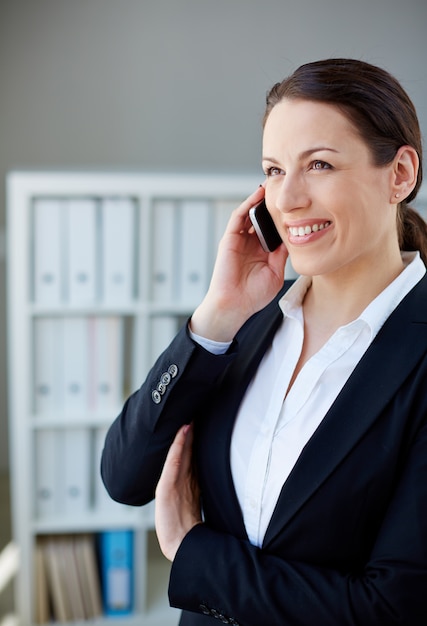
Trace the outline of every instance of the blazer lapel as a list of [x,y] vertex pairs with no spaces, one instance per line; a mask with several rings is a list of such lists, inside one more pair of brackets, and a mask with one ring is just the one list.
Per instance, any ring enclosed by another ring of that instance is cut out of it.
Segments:
[[407,377],[427,351],[427,276],[407,296],[388,319],[357,366],[320,425],[303,450],[297,462],[283,487],[275,510],[265,536],[264,546],[268,545],[307,500],[326,479],[364,434]]

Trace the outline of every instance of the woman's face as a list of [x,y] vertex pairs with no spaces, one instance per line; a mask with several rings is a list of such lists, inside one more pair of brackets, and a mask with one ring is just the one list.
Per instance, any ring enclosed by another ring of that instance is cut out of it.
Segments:
[[336,106],[310,101],[285,99],[273,108],[265,124],[263,139],[263,169],[266,174],[266,204],[289,251],[294,269],[300,274],[315,275],[346,271],[370,270],[388,256],[388,250],[397,251],[396,208],[392,201],[392,166],[375,167],[369,149],[346,116]]

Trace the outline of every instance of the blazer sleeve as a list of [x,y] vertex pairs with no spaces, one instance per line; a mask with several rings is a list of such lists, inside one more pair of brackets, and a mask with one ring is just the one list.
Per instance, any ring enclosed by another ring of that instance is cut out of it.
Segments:
[[128,398],[120,414],[112,424],[107,434],[101,460],[101,475],[107,490],[114,500],[131,505],[142,505],[152,500],[167,452],[179,428],[197,417],[215,387],[215,383],[233,359],[235,352],[235,342],[230,348],[226,355],[214,356],[191,340],[186,325],[159,358],[150,371],[143,385]]
[[270,626],[345,626],[386,626],[401,625],[422,626],[426,623],[427,609],[427,427],[425,422],[412,446],[369,558],[362,571],[347,573],[333,569],[322,568],[308,562],[288,561],[244,541],[209,528],[206,524],[194,527],[184,539],[173,562],[169,586],[170,605],[186,610],[222,618],[225,623],[255,626],[266,623]]

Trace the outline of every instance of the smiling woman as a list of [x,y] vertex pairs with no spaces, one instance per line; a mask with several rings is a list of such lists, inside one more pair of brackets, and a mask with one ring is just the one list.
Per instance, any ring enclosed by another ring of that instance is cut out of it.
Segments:
[[[427,226],[407,204],[415,198],[422,176],[421,136],[414,107],[397,81],[381,68],[350,59],[330,59],[304,65],[286,80],[274,86],[268,96],[263,135],[264,183],[233,213],[222,238],[209,290],[190,320],[156,362],[143,385],[128,400],[107,434],[101,470],[109,493],[119,501],[141,506],[156,496],[156,528],[161,550],[172,563],[169,591],[170,604],[183,609],[180,626],[200,626],[221,622],[238,625],[363,626],[424,625],[427,612],[427,293]],[[247,214],[264,200],[283,242],[273,251],[262,249]],[[176,375],[159,403],[153,403],[152,394],[160,375],[173,365]],[[300,276],[292,285],[282,282],[288,254]]]

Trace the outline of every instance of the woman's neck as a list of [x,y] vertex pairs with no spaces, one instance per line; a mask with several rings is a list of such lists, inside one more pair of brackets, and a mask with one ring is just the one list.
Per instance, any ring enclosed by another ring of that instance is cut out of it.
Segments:
[[327,332],[333,332],[339,327],[349,323],[358,318],[363,311],[405,268],[400,255],[387,263],[382,262],[377,265],[369,265],[365,271],[345,271],[337,272],[332,275],[321,275],[313,277],[312,284],[305,297],[303,305],[305,319]]

